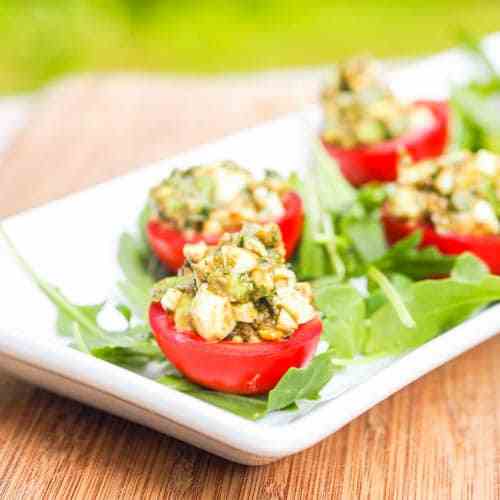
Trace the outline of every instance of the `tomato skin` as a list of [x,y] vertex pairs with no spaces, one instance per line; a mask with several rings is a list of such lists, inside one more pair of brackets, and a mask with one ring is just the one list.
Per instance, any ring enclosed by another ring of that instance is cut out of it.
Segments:
[[286,252],[286,259],[289,260],[292,256],[301,238],[304,221],[304,214],[302,200],[300,196],[295,191],[289,191],[283,196],[282,201],[285,211],[284,215],[278,220],[276,222],[280,228],[281,233]]
[[219,240],[218,235],[210,238],[204,237],[200,234],[195,234],[190,238],[186,238],[182,232],[174,228],[168,224],[157,219],[151,219],[147,225],[147,233],[149,242],[152,249],[157,258],[173,272],[176,272],[184,263],[185,258],[183,252],[184,245],[190,243],[197,243],[204,240],[207,244],[216,244]]
[[[204,236],[200,234],[196,234],[190,238],[186,238],[182,232],[172,227],[168,224],[157,219],[151,219],[147,225],[147,233],[149,241],[153,251],[160,261],[168,267],[171,271],[175,272],[183,265],[184,261],[183,248],[185,244],[203,241],[210,245],[218,244],[220,236],[218,235]],[[301,236],[304,219],[304,215],[302,201],[299,195],[295,192],[289,190],[283,197],[282,201],[285,209],[285,213],[280,219],[276,221],[280,228],[286,251],[286,258],[288,259],[292,256]],[[241,228],[235,228],[236,231]]]
[[314,319],[298,328],[289,339],[283,341],[240,344],[227,341],[212,343],[206,341],[194,332],[181,332],[176,330],[172,316],[165,312],[160,303],[152,303],[149,312],[150,325],[161,350],[177,369],[189,379],[205,387],[223,392],[248,395],[268,393],[279,381],[289,368],[294,367],[299,368],[307,364],[314,355],[322,330],[322,322],[318,319]]
[[442,154],[447,144],[448,136],[449,108],[447,102],[431,101],[417,101],[416,104],[427,108],[434,114],[435,122],[432,127],[371,146],[367,146],[350,149],[342,148],[330,144],[323,140],[323,145],[328,152],[338,163],[343,174],[353,185],[358,186],[373,181],[389,182],[395,180],[397,176],[397,166],[399,162],[401,148],[406,149],[414,161],[438,156]]
[[422,232],[422,239],[421,246],[436,246],[442,253],[450,255],[457,255],[467,251],[472,253],[483,260],[487,265],[492,273],[496,274],[500,274],[500,236],[494,235],[486,235],[482,236],[474,235],[463,235],[451,233],[447,234],[440,234],[429,224],[419,224],[411,223],[403,219],[392,216],[385,211],[382,215],[382,220],[388,242],[392,244],[409,235],[419,228]]

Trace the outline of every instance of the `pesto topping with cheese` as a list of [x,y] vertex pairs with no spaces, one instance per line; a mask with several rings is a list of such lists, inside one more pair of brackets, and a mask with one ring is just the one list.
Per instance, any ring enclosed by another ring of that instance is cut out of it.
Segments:
[[265,225],[246,224],[239,233],[226,233],[217,246],[209,247],[204,242],[185,246],[184,251],[186,263],[176,278],[167,278],[156,285],[153,300],[161,302],[162,307],[173,316],[177,330],[194,331],[208,341],[229,340],[238,343],[282,340],[287,338],[301,325],[316,317],[316,312],[312,304],[312,292],[309,283],[298,283],[294,273],[285,263],[285,252],[279,228],[276,224],[270,223]]
[[160,184],[152,189],[150,197],[157,216],[182,231],[193,231],[207,235],[218,235],[226,231],[238,229],[246,222],[259,223],[276,220],[284,214],[282,195],[290,188],[276,173],[268,172],[262,180],[256,180],[249,171],[230,161],[224,161],[215,164],[195,166],[185,170],[175,170]]
[[474,153],[464,151],[451,153],[436,159],[421,161],[413,165],[407,157],[400,167],[397,182],[389,187],[390,194],[387,208],[392,215],[410,220],[431,223],[439,233],[449,233],[479,235],[491,235],[500,233],[500,157],[484,150]]
[[374,60],[366,58],[354,58],[336,67],[333,72],[329,81],[323,90],[321,97],[325,118],[325,126],[322,138],[327,142],[343,148],[352,148],[369,145],[396,138],[404,134],[429,127],[435,119],[431,111],[422,106],[404,104],[397,99],[385,83],[381,80],[379,68]]

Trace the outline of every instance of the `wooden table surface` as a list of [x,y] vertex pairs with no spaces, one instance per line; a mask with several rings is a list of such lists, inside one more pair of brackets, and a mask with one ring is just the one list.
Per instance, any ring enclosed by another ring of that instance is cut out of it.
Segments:
[[[494,338],[414,383],[309,450],[268,466],[250,467],[235,464],[158,433],[31,386],[0,372],[0,499],[82,499],[157,498],[284,499],[419,498],[487,499],[500,498],[500,338]],[[141,76],[108,76],[77,78],[65,81],[42,93],[26,127],[17,136],[6,153],[0,157],[0,216],[4,216],[119,175],[147,161],[155,160],[302,106],[316,98],[317,79],[270,75],[251,79],[211,80],[164,79]]]

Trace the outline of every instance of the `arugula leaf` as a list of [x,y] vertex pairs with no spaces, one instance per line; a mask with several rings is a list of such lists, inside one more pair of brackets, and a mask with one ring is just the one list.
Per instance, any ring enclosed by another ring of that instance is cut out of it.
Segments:
[[[96,347],[91,347],[94,343],[92,338],[86,337],[82,331],[78,323],[73,322],[69,325],[72,332],[75,348],[83,352],[113,364],[127,368],[131,370],[137,370],[143,368],[154,359],[162,359],[163,355],[156,345],[151,339],[147,339],[140,343],[135,344],[133,348],[119,347],[107,345]],[[139,328],[144,331],[142,324]]]
[[132,317],[132,312],[130,308],[127,305],[123,304],[119,304],[115,306],[115,308],[122,316],[129,324]]
[[252,420],[258,419],[265,415],[268,411],[268,407],[267,403],[264,399],[257,397],[251,397],[217,392],[205,389],[181,377],[173,375],[166,375],[156,381],[171,388],[188,394],[196,398],[245,418]]
[[117,287],[128,302],[137,316],[143,320],[147,320],[147,311],[151,301],[151,297],[150,292],[135,286],[130,281],[121,281],[117,283]]
[[378,212],[373,213],[365,215],[361,218],[346,217],[342,219],[342,233],[347,236],[358,255],[364,263],[369,263],[381,258],[387,253],[387,245],[384,233],[379,218]]
[[452,278],[437,280],[426,280],[414,283],[405,290],[403,301],[416,324],[416,328],[407,328],[401,321],[398,315],[390,304],[386,304],[376,311],[370,318],[369,335],[365,350],[365,354],[375,354],[379,352],[398,354],[419,346],[443,332],[459,324],[481,308],[492,302],[500,300],[500,277],[487,275],[475,281]]
[[380,258],[372,263],[373,265],[384,273],[396,273],[403,274],[414,279],[422,279],[430,277],[443,276],[449,275],[452,269],[456,259],[454,256],[444,255],[436,248],[431,246],[421,249],[418,248],[422,238],[421,230],[417,230],[388,249],[386,253]]
[[[64,336],[71,337],[74,333],[73,326],[75,323],[73,318],[60,308],[57,317],[56,328],[59,335]],[[97,316],[101,311],[104,306],[104,303],[93,305],[85,305],[75,306],[81,313],[83,315],[89,318],[90,321],[95,322],[97,321]]]
[[102,309],[104,304],[85,306],[73,304],[56,288],[37,275],[17,251],[12,242],[0,225],[0,232],[20,266],[54,305],[58,311],[57,330],[60,335],[73,337],[76,348],[88,353],[93,353],[94,349],[103,348],[124,348],[148,355],[151,359],[159,356],[159,349],[153,344],[149,329],[143,325],[129,328],[122,332],[113,332],[107,331],[100,327],[97,321],[98,315]]
[[[147,325],[141,324],[130,326],[125,330],[116,332],[104,330],[98,325],[98,317],[105,304],[104,303],[97,305],[73,305],[99,329],[99,334],[91,330],[77,322],[63,310],[58,309],[57,330],[61,336],[72,336],[74,341],[74,347],[82,351],[115,364],[135,368],[142,367],[152,360],[164,358],[153,338]],[[117,306],[125,318],[129,317],[130,312],[126,306]]]
[[362,352],[366,336],[365,320],[366,314],[365,299],[349,284],[331,284],[315,290],[315,304],[325,317],[323,321],[323,330],[322,339],[328,343],[332,354],[341,358],[352,358]]
[[138,220],[139,233],[144,250],[149,249],[149,245],[146,228],[149,220],[150,220],[152,213],[152,209],[149,203],[146,203],[139,215]]
[[472,56],[483,65],[487,72],[487,76],[496,83],[496,85],[500,86],[500,79],[492,62],[482,47],[480,40],[475,36],[465,31],[459,32],[459,39],[465,49],[467,49]]
[[317,185],[322,185],[324,199],[327,189],[333,199],[336,195],[336,186],[325,186],[315,174],[313,168],[301,186],[306,214],[306,221],[301,244],[295,264],[295,269],[300,279],[319,279],[325,276],[335,276],[338,282],[348,277],[364,276],[371,264],[384,273],[390,274],[395,273],[404,274],[414,279],[449,275],[456,258],[441,254],[435,247],[418,248],[421,241],[421,233],[417,231],[392,247],[388,248],[380,216],[380,208],[387,196],[385,188],[377,183],[362,188],[352,197],[347,198],[351,205],[322,202]]
[[153,284],[158,280],[166,276],[167,272],[163,265],[158,261],[151,251],[148,242],[146,230],[146,226],[151,214],[151,208],[147,203],[140,214],[138,219],[139,237],[135,237],[129,233],[123,233],[120,238],[118,253],[118,260],[122,271],[126,279],[118,282],[117,286],[136,314],[141,318],[145,320],[147,316],[146,312],[150,302],[150,295]]
[[463,113],[486,135],[497,136],[500,131],[500,119],[496,107],[492,106],[491,99],[487,96],[481,94],[473,88],[469,87],[456,90],[453,95],[453,102],[457,104]]
[[154,283],[154,279],[148,269],[148,265],[149,251],[142,241],[139,241],[128,233],[124,233],[120,236],[118,255],[118,261],[127,281],[120,281],[117,286],[132,307],[137,315],[144,319],[146,318],[146,311],[150,301],[150,292]]
[[450,142],[448,148],[451,151],[459,151],[464,149],[474,151],[476,151],[481,148],[482,139],[481,138],[481,130],[467,115],[466,110],[462,109],[460,101],[452,95],[450,98],[451,112],[451,119]]
[[371,213],[377,209],[381,208],[387,198],[387,193],[385,184],[382,184],[378,182],[370,182],[360,187],[357,192],[357,200],[363,207],[367,213]]
[[295,270],[298,276],[302,279],[314,279],[333,272],[332,266],[327,254],[326,249],[322,242],[318,241],[318,235],[321,235],[323,230],[323,216],[316,191],[314,181],[311,177],[306,177],[299,190],[303,202],[305,214],[305,218],[301,241],[297,254],[297,258],[295,262]]
[[384,294],[403,325],[407,328],[413,329],[416,328],[416,324],[412,316],[406,307],[399,293],[398,292],[384,274],[379,271],[376,267],[372,266],[368,270],[368,278],[374,281],[379,287]]
[[315,357],[306,368],[290,368],[273,390],[269,392],[267,405],[268,411],[273,411],[283,409],[300,400],[316,400],[320,398],[319,394],[321,390],[331,379],[334,374],[338,369],[331,361],[332,353],[326,352]]
[[340,234],[347,240],[348,244],[354,251],[362,267],[382,257],[387,252],[387,244],[383,228],[380,219],[380,208],[387,196],[385,188],[379,184],[373,183],[359,189],[355,200],[348,210],[344,210],[340,215],[338,222]]
[[133,236],[128,233],[123,233],[120,238],[119,244],[118,259],[120,266],[127,280],[139,289],[149,291],[154,283],[154,278],[148,273],[147,263],[148,255],[141,242],[138,242]]
[[485,148],[496,152],[500,152],[500,120],[498,116],[498,101],[500,94],[500,77],[490,59],[483,49],[479,40],[469,34],[461,34],[461,42],[477,62],[481,64],[486,73],[480,76],[481,80],[472,82],[453,91],[450,101],[452,109],[452,140],[451,149],[469,149],[473,151]]
[[314,179],[321,206],[324,211],[331,213],[339,213],[350,207],[356,201],[357,195],[356,189],[352,187],[341,173],[337,163],[329,154],[325,149],[321,141],[316,141],[314,148],[314,158],[308,175]]
[[456,263],[452,271],[451,276],[454,280],[461,281],[468,283],[472,283],[480,281],[489,274],[489,270],[485,263],[472,254],[468,253],[464,253],[457,258]]
[[71,323],[70,325],[75,343],[76,344],[76,348],[82,352],[89,354],[90,354],[90,351],[82,335],[81,330],[78,324],[79,323]]
[[[371,291],[366,300],[367,315],[370,316],[387,302],[387,298],[382,289],[376,287]],[[395,290],[403,297],[407,288],[413,283],[413,280],[405,275],[396,273],[392,273],[387,275],[387,276]]]
[[143,351],[136,346],[132,349],[128,348],[107,346],[95,348],[87,352],[95,357],[116,365],[133,370],[141,369],[143,368],[154,359],[163,359],[161,354],[157,349],[155,353],[153,344],[151,344],[151,352],[147,354],[147,346],[145,343]]
[[335,274],[339,279],[343,279],[346,270],[343,260],[338,253],[335,223],[335,215],[340,213],[352,204],[356,198],[356,191],[345,179],[341,174],[335,161],[329,156],[319,141],[314,146],[314,159],[302,183],[295,178],[294,183],[302,197],[306,216],[303,231],[302,237],[295,264],[295,271],[301,279],[313,279],[330,274]]

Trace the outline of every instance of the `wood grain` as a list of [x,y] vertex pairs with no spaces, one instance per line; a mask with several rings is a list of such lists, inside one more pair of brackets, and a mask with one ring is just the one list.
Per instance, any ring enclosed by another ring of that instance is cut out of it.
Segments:
[[[406,388],[313,448],[272,465],[254,468],[233,464],[158,433],[16,381],[0,372],[0,499],[128,499],[132,498],[269,499],[489,499],[500,498],[500,338],[494,338]],[[270,75],[261,80],[203,81],[111,76],[69,80],[43,93],[27,127],[18,136],[9,150],[0,160],[0,214],[6,215],[121,174],[146,160],[154,160],[300,106],[315,98],[316,79],[288,79]]]

